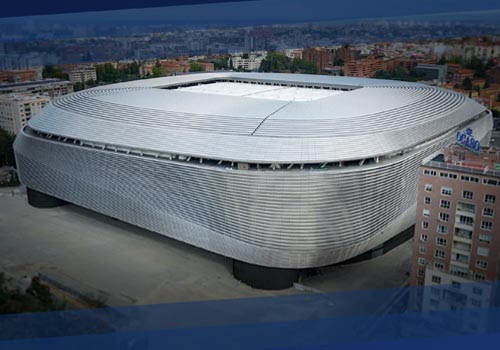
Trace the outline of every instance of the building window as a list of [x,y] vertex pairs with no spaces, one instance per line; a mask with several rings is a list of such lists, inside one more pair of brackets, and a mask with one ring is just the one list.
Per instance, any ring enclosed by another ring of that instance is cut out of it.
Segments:
[[447,234],[448,232],[448,226],[444,225],[438,225],[437,230],[438,233],[443,234]]
[[444,178],[457,179],[457,174],[450,173],[444,172],[440,172],[440,177]]
[[476,267],[483,269],[487,269],[488,264],[487,261],[483,260],[476,260]]
[[451,196],[452,194],[452,189],[448,187],[442,187],[441,190],[441,194],[447,196]]
[[434,283],[440,284],[441,282],[441,277],[433,275],[432,274],[431,281]]
[[445,257],[445,251],[438,249],[436,249],[435,252],[435,257],[437,258],[444,259]]
[[420,277],[424,276],[425,272],[426,271],[422,268],[419,268],[417,271],[418,276]]
[[472,306],[477,307],[481,307],[481,303],[480,301],[475,299],[471,299],[471,302]]
[[479,273],[475,273],[474,276],[475,280],[480,281],[484,281],[486,278],[487,277],[483,274]]
[[445,268],[444,264],[440,262],[435,262],[434,264],[434,268],[438,270],[444,270]]
[[440,212],[439,215],[439,220],[444,222],[448,222],[449,220],[449,214]]
[[425,264],[425,259],[423,257],[419,257],[418,260],[418,264],[422,266],[426,265]]
[[424,171],[424,175],[433,176],[437,176],[437,172],[433,170],[425,169]]
[[483,216],[492,217],[494,216],[494,209],[492,208],[483,208]]
[[463,198],[466,199],[472,200],[473,198],[473,192],[465,190],[463,192]]
[[489,248],[483,247],[478,247],[477,251],[477,255],[487,257],[489,256]]
[[426,247],[422,245],[420,245],[419,248],[419,253],[424,254],[426,253]]
[[446,246],[447,242],[447,240],[446,239],[441,237],[437,237],[436,240],[436,245],[442,246]]
[[428,238],[427,234],[421,234],[420,239],[421,242],[427,242]]
[[441,294],[441,290],[437,288],[431,287],[431,294],[436,296],[440,296]]
[[461,175],[461,181],[471,182],[475,183],[479,183],[479,178],[477,177],[465,175]]
[[484,199],[485,203],[494,204],[495,204],[496,200],[496,196],[494,195],[486,194]]
[[481,295],[483,294],[483,290],[481,288],[477,287],[473,287],[472,289],[472,293],[477,295]]
[[424,203],[427,205],[431,204],[431,198],[429,197],[425,197],[424,199]]
[[441,208],[450,209],[451,205],[451,202],[448,200],[441,200],[440,202],[440,206]]
[[459,224],[471,226],[473,226],[474,222],[474,219],[470,217],[460,215],[459,218]]
[[461,211],[470,213],[474,214],[475,212],[475,206],[474,204],[459,202],[457,204],[457,211]]
[[429,223],[425,221],[423,221],[422,224],[422,229],[427,230],[429,225]]
[[481,221],[481,229],[487,230],[491,231],[492,229],[492,227],[493,223],[489,221]]
[[479,241],[483,243],[490,243],[491,241],[491,235],[487,234],[480,234],[479,237]]
[[489,185],[492,186],[500,186],[500,182],[496,181],[498,180],[488,179],[483,179],[483,184]]
[[428,209],[424,209],[423,212],[423,216],[425,217],[429,217],[430,215],[430,210]]
[[428,192],[432,192],[432,187],[434,187],[430,184],[426,184],[425,187],[425,191]]

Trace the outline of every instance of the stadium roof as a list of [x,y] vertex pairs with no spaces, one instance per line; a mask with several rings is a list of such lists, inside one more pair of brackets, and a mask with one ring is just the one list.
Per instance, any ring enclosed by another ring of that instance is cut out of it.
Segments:
[[64,96],[44,108],[43,112],[28,122],[31,128],[47,133],[97,143],[210,159],[257,163],[276,163],[295,164],[353,160],[387,155],[407,149],[451,131],[487,109],[483,106],[453,91],[414,83],[383,80],[312,75],[262,73],[215,72],[134,81],[99,87]]

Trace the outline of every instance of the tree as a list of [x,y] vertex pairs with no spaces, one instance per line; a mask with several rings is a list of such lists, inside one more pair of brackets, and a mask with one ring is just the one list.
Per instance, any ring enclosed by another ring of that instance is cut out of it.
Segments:
[[465,90],[469,91],[473,89],[472,80],[468,77],[462,81],[462,86],[464,89]]
[[387,70],[389,71],[382,70],[375,72],[374,78],[382,79],[386,79],[406,81],[415,81],[419,80],[423,78],[423,73],[418,72],[413,69],[408,70],[404,66],[400,65],[393,70]]
[[204,66],[201,64],[197,62],[194,62],[190,64],[190,72],[197,72],[204,71]]
[[79,82],[75,82],[73,85],[73,89],[75,92],[80,91],[84,89],[85,89],[85,87],[84,83]]
[[317,70],[317,65],[311,62],[308,62],[304,60],[300,59],[293,59],[291,63],[290,70],[293,73],[300,72],[298,73],[311,74],[317,74],[318,68]]
[[65,74],[61,68],[57,68],[52,65],[45,65],[42,71],[42,76],[44,79],[51,78],[66,80],[68,79],[68,75],[66,73]]
[[152,76],[155,77],[161,77],[166,75],[166,73],[165,71],[161,66],[157,66],[155,65],[152,70]]
[[109,83],[118,82],[120,75],[120,74],[116,68],[110,63],[106,63],[102,64],[96,65],[96,70],[97,80],[101,82]]
[[212,60],[211,62],[215,63],[214,64],[214,69],[217,70],[223,70],[228,69],[228,58],[229,58],[228,56],[221,59]]
[[475,56],[472,56],[470,60],[465,66],[466,68],[470,69],[475,70],[475,76],[478,77],[484,78],[485,77],[486,67],[482,60]]
[[261,63],[259,70],[263,72],[285,72],[290,71],[291,65],[291,59],[283,54],[279,54],[274,52],[270,52],[267,56]]

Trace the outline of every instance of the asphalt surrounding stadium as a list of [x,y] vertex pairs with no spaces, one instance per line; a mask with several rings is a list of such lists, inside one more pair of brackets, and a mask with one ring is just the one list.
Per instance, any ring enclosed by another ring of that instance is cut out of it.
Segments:
[[319,274],[302,278],[299,285],[282,291],[266,291],[254,289],[234,279],[231,272],[231,260],[223,257],[110,218],[74,205],[69,205],[51,209],[37,209],[29,206],[22,189],[0,188],[0,271],[4,271],[9,277],[20,280],[38,275],[54,284],[61,286],[73,293],[91,297],[112,306],[208,300],[334,291],[400,287],[408,280],[407,273],[410,269],[411,243],[407,242],[381,257],[358,263],[320,269]]

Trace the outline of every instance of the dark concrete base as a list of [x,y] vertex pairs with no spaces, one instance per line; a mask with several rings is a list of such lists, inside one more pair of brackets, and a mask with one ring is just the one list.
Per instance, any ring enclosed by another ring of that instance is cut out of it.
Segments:
[[235,260],[233,260],[233,274],[235,278],[248,285],[255,288],[269,290],[275,290],[290,288],[294,283],[298,281],[300,270],[296,269],[289,269],[273,268],[250,264]]
[[353,263],[371,259],[385,254],[410,239],[414,236],[414,232],[415,226],[412,226],[395,236],[381,245],[375,248],[360,255],[340,263],[342,265],[346,264]]
[[27,193],[28,203],[32,206],[38,208],[52,208],[60,206],[67,204],[67,202],[63,200],[59,199],[43,193],[32,189],[27,187]]

